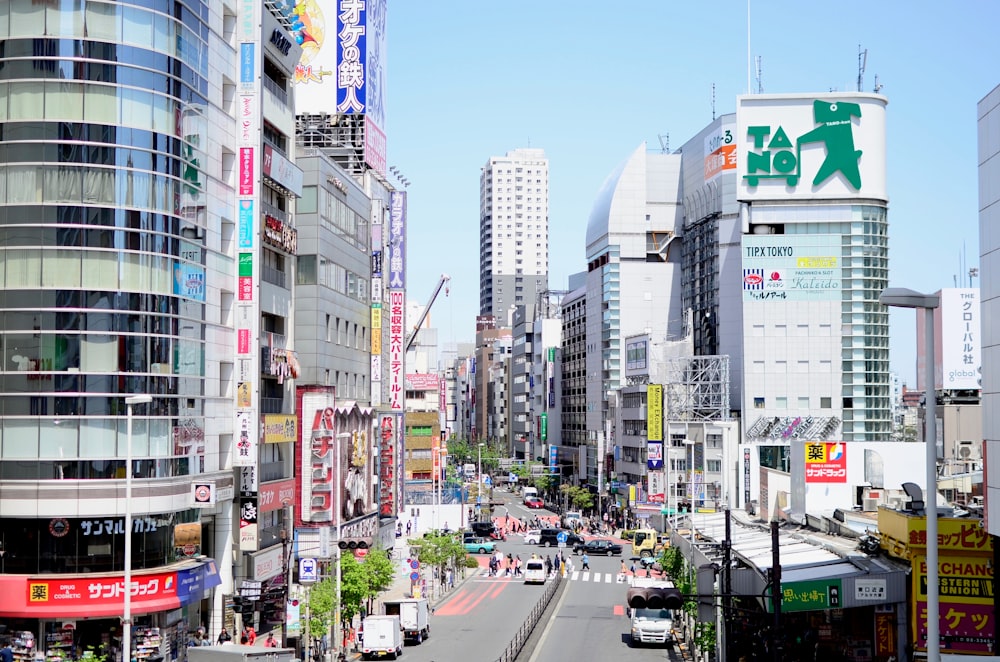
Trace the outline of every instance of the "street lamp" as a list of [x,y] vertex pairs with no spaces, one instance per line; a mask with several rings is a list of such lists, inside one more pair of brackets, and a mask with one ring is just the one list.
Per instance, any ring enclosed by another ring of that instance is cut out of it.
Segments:
[[483,513],[482,505],[482,450],[484,443],[480,442],[478,445],[478,480],[477,501],[480,507],[479,510],[479,521],[482,521],[482,511]]
[[139,404],[152,402],[152,395],[145,394],[125,397],[127,412],[126,463],[125,480],[124,565],[123,644],[123,662],[131,662],[131,640],[132,632],[131,620],[132,546],[131,542],[132,532],[132,503],[133,455],[132,448],[133,426],[133,407]]
[[883,306],[922,309],[925,322],[925,342],[924,357],[925,379],[925,437],[926,469],[925,506],[926,519],[927,611],[926,627],[927,631],[927,662],[940,662],[939,607],[938,528],[937,514],[936,429],[935,354],[934,319],[933,310],[939,306],[941,297],[937,294],[922,294],[906,288],[886,288],[879,297],[879,301]]

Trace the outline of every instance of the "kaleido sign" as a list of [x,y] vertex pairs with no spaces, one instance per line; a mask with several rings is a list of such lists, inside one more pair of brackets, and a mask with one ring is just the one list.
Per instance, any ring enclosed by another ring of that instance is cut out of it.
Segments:
[[861,93],[806,95],[752,95],[739,97],[737,112],[737,196],[740,201],[863,198],[887,201],[885,147],[885,111],[887,100],[877,95]]

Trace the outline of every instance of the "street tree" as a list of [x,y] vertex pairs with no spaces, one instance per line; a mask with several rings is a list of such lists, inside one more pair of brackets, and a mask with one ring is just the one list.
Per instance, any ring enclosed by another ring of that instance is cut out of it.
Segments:
[[394,568],[385,551],[378,546],[369,550],[361,565],[366,586],[365,595],[367,602],[367,611],[371,614],[373,601],[379,594],[391,587],[394,577]]

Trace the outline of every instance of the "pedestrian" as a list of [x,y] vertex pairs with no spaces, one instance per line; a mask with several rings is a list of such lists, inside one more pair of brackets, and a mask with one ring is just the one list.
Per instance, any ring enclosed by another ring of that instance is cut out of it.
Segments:
[[635,566],[634,562],[632,562],[629,569],[629,572],[634,575],[635,573]]
[[0,662],[13,662],[13,653],[10,645],[10,641],[9,637],[4,637],[2,644],[0,644]]
[[231,642],[232,638],[227,629],[223,627],[217,639],[217,644],[222,645]]
[[547,576],[552,576],[553,565],[552,560],[550,555],[547,555],[545,559],[545,567]]
[[278,648],[278,643],[274,636],[274,632],[270,632],[264,644],[265,647],[274,648]]
[[587,553],[585,552],[582,557],[582,570],[588,571],[590,570],[589,563],[589,557]]
[[412,523],[411,521],[407,521],[406,528],[406,535],[410,537]]
[[519,555],[517,555],[514,560],[514,577],[518,577],[522,576],[521,565],[522,563]]
[[624,559],[620,561],[620,573],[621,575],[625,575],[627,570],[626,565]]

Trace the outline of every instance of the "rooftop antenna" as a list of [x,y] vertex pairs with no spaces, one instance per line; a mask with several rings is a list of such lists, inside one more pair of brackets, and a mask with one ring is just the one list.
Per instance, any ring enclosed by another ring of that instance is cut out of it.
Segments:
[[756,67],[756,74],[757,94],[763,94],[762,75],[762,56],[758,55],[755,59]]
[[661,147],[661,151],[664,153],[669,153],[669,134],[659,134],[658,137]]
[[716,103],[715,86],[714,82],[711,87],[711,101],[712,121],[716,120]]
[[860,92],[863,90],[864,74],[866,68],[867,54],[867,49],[862,50],[860,43],[858,46],[858,70],[857,91]]
[[875,80],[873,91],[876,94],[880,93],[880,91],[884,86],[879,82],[879,78],[877,74],[876,73],[874,81]]

